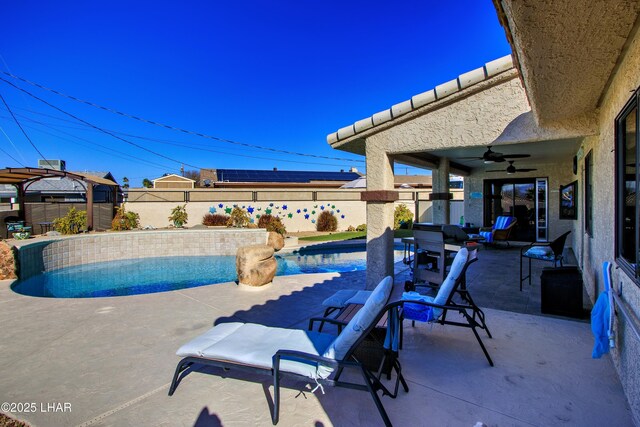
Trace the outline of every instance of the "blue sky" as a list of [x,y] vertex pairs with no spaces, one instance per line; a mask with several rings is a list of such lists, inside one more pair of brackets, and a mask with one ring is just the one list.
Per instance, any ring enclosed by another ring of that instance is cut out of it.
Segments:
[[[160,157],[84,125],[0,81],[0,91],[37,148],[48,158],[67,160],[68,170],[110,170],[119,181],[126,175],[136,187],[144,177],[152,179],[166,173],[179,173],[181,162],[186,167],[325,170],[340,170],[353,166],[364,169],[363,157],[330,149],[325,135],[511,52],[490,0],[457,2],[429,1],[380,2],[376,1],[201,2],[129,1],[56,2],[30,1],[4,3],[0,20],[0,69],[67,94],[151,120],[239,142],[343,160],[288,155],[229,144],[156,127],[87,106],[2,75],[15,84],[63,110],[170,159]],[[39,156],[0,104],[0,166],[36,165]],[[403,166],[396,173],[406,173]]]

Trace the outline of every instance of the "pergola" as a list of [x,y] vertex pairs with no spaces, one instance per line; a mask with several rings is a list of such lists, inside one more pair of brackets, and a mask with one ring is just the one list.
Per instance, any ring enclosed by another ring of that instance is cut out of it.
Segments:
[[29,185],[34,182],[45,178],[60,177],[64,177],[87,183],[86,189],[87,221],[87,226],[88,230],[92,230],[94,225],[93,210],[93,185],[106,185],[112,187],[114,204],[115,203],[118,184],[111,180],[88,174],[49,169],[33,168],[7,168],[0,170],[0,184],[9,184],[13,185],[17,188],[20,216],[24,221],[25,211],[25,193]]

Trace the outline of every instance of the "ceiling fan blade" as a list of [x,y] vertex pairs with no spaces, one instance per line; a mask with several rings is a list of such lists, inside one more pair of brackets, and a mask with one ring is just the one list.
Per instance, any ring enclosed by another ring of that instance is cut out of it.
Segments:
[[503,169],[501,170],[488,170],[484,172],[505,172],[507,171]]
[[530,172],[538,170],[536,169],[528,169],[524,168],[526,169],[517,169],[516,172]]
[[476,157],[460,157],[454,158],[457,160],[482,160],[483,158],[484,157],[480,157],[474,156]]
[[525,158],[531,157],[531,155],[529,154],[509,154],[501,156],[506,159],[510,159]]

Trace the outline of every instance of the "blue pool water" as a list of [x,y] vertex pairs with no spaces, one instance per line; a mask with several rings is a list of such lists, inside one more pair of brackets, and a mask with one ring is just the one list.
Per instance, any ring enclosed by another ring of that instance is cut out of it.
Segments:
[[[15,283],[12,287],[15,292],[25,295],[43,297],[66,298],[107,297],[162,292],[237,280],[234,256],[208,256],[206,257],[169,257],[126,260],[80,265],[52,271]],[[297,252],[288,254],[276,255],[278,265],[277,276],[326,272],[346,272],[366,269],[366,251],[360,247],[355,249],[340,249]],[[403,252],[396,246],[395,255],[396,261],[402,260]]]

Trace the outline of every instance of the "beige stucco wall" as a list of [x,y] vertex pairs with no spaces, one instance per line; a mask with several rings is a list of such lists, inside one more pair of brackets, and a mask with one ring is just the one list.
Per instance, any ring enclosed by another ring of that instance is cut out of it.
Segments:
[[[573,243],[579,260],[582,264],[586,288],[592,300],[603,290],[602,265],[604,260],[613,261],[615,257],[615,177],[614,126],[615,118],[633,93],[640,85],[640,38],[636,36],[635,40],[629,45],[627,52],[611,82],[604,96],[599,113],[599,136],[586,138],[583,144],[583,151],[585,156],[592,149],[594,166],[593,183],[594,198],[593,215],[594,236],[583,234],[582,211],[578,221],[574,221]],[[617,321],[617,348],[613,349],[611,354],[633,412],[636,424],[640,426],[640,372],[638,368],[640,359],[640,343],[626,325],[619,315]],[[614,271],[614,283],[617,287],[622,283],[623,292],[622,297],[638,317],[640,313],[640,288],[621,270]],[[579,161],[581,195],[584,181],[584,157]]]
[[525,93],[517,74],[513,74],[506,82],[502,76],[499,84],[489,87],[485,90],[459,100],[452,104],[443,104],[441,108],[432,111],[424,115],[385,130],[368,138],[366,144],[377,143],[390,153],[406,153],[469,146],[488,145],[499,137],[510,122],[522,114],[530,110]]
[[[505,173],[495,173],[475,172],[465,179],[465,193],[464,197],[465,211],[465,221],[470,222],[477,226],[483,225],[483,198],[470,198],[470,192],[483,193],[483,184],[485,179],[534,178],[548,178],[548,224],[549,228],[548,237],[552,240],[567,231],[573,230],[574,220],[559,220],[559,187],[574,181],[578,178],[572,171],[572,158],[565,159],[558,159],[558,163],[546,164],[536,163],[532,161],[526,165],[538,170],[532,172],[509,175]],[[577,203],[581,203],[582,190],[580,185],[578,189],[579,195]],[[567,240],[567,246],[571,246],[571,240]]]
[[[215,209],[214,213],[227,214],[236,205],[247,210],[254,209],[250,216],[257,224],[258,216],[269,212],[278,216],[283,220],[288,232],[311,231],[317,229],[314,221],[323,210],[333,211],[338,219],[338,230],[345,230],[350,226],[356,227],[361,224],[366,224],[366,203],[360,200],[361,190],[320,189],[316,190],[256,191],[254,200],[254,192],[243,190],[211,190],[197,189],[190,191],[188,197],[191,202],[184,203],[184,191],[161,191],[149,189],[129,192],[129,201],[125,203],[125,209],[138,213],[140,217],[141,226],[152,226],[156,228],[164,228],[170,225],[168,218],[172,209],[179,205],[185,205],[189,217],[187,228],[201,223],[203,216]],[[393,206],[403,204],[415,214],[416,199],[428,200],[430,192],[407,189],[399,191],[399,199]],[[455,200],[461,200],[464,194],[462,190],[456,189],[451,191]],[[426,209],[423,202],[422,209]]]

